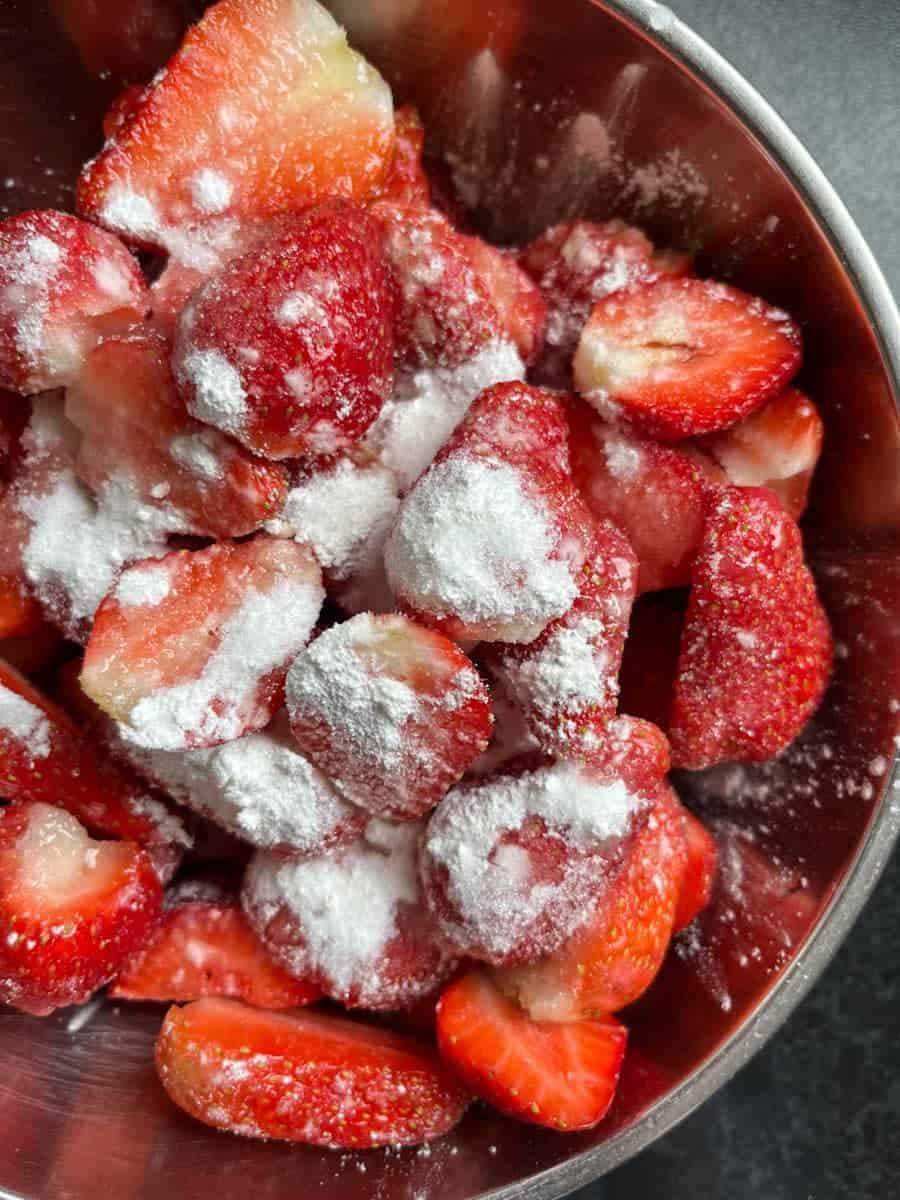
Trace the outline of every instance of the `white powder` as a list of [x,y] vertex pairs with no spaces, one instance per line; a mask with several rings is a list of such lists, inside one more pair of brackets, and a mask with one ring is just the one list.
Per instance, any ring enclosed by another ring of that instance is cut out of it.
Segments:
[[467,636],[474,639],[528,642],[537,637],[550,621],[566,612],[577,594],[572,565],[558,557],[558,533],[553,527],[551,514],[524,493],[522,474],[510,465],[456,454],[429,469],[402,504],[385,550],[386,573],[393,591],[416,609],[440,617],[453,616],[467,625]]
[[[554,944],[558,945],[584,920],[584,910],[602,876],[602,856],[613,843],[625,836],[643,799],[630,793],[620,779],[603,785],[575,762],[561,762],[549,767],[451,791],[432,816],[426,833],[423,869],[426,887],[435,863],[446,870],[446,895],[459,920],[447,916],[442,905],[437,905],[444,934],[462,947],[476,943],[492,959],[501,961],[526,945],[536,925],[548,912],[553,914]],[[542,818],[548,840],[562,842],[566,848],[562,878],[557,882],[539,882],[532,866],[517,853],[497,853],[509,835],[520,831],[530,818]]]
[[191,193],[195,204],[203,214],[210,215],[220,213],[229,207],[233,194],[233,185],[224,175],[209,168],[204,168],[195,175],[191,183]]
[[607,469],[612,477],[620,482],[628,483],[644,470],[643,456],[637,442],[624,435],[618,435],[610,431],[603,431],[602,440],[598,435],[599,431],[595,427],[594,436],[596,440],[601,441]]
[[9,249],[2,265],[2,277],[10,282],[0,290],[0,314],[10,317],[17,350],[31,371],[37,368],[47,353],[45,324],[49,311],[49,293],[62,265],[63,255],[61,248],[50,238],[43,234],[31,234],[24,243]]
[[455,367],[433,367],[397,373],[393,394],[367,433],[364,442],[397,477],[402,491],[407,491],[454,431],[479,393],[495,383],[524,379],[525,367],[515,347],[510,342],[495,342],[485,347],[471,359]]
[[266,525],[267,530],[276,535],[293,537],[298,541],[311,545],[321,565],[337,580],[345,579],[380,553],[400,503],[394,479],[388,469],[376,465],[360,468],[347,458],[330,469],[316,472],[292,488],[278,517]]
[[172,568],[168,563],[155,566],[144,566],[139,570],[133,569],[125,572],[115,589],[115,597],[121,607],[130,607],[146,605],[157,606],[170,592]]
[[548,720],[561,711],[581,711],[593,705],[606,704],[615,694],[615,680],[608,677],[608,655],[603,647],[607,629],[601,621],[585,615],[576,619],[570,624],[562,623],[553,629],[541,646],[521,657],[509,656],[505,658],[500,673],[504,685],[513,700],[528,710]]
[[175,462],[191,473],[205,479],[217,480],[223,478],[224,474],[223,454],[230,448],[224,444],[224,440],[217,436],[217,431],[211,430],[173,438],[169,445],[168,454]]
[[123,736],[140,747],[170,750],[188,749],[193,745],[227,741],[239,737],[264,714],[258,690],[261,679],[291,659],[305,644],[318,616],[325,595],[320,582],[310,575],[280,582],[265,592],[250,590],[237,610],[223,625],[219,642],[198,676],[140,699],[130,712],[127,725],[122,725]]
[[109,227],[136,239],[154,242],[158,240],[161,224],[158,212],[151,201],[138,193],[124,187],[116,186],[109,190],[100,214],[101,221]]
[[99,289],[107,294],[110,298],[119,302],[124,305],[134,301],[134,281],[126,273],[120,264],[111,257],[102,257],[93,265],[92,274]]
[[50,725],[46,714],[39,708],[17,693],[0,684],[0,730],[7,732],[22,743],[32,760],[46,758],[50,751]]
[[247,398],[239,373],[220,352],[213,350],[196,350],[187,354],[178,365],[178,377],[194,389],[188,407],[193,416],[228,433],[240,434],[244,428],[248,415]]

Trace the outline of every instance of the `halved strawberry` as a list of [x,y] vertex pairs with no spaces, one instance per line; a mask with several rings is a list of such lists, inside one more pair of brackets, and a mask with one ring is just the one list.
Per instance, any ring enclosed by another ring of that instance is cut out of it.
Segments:
[[319,1000],[321,993],[313,984],[292,978],[272,963],[247,923],[236,895],[226,887],[198,878],[185,877],[167,893],[160,923],[147,944],[125,962],[110,989],[110,998],[119,999],[186,1002],[209,996],[225,996],[240,999],[259,1008],[274,1009],[300,1007]]
[[142,318],[149,309],[149,293],[136,260],[116,237],[70,215],[49,210],[20,213],[0,224],[0,385],[26,395],[70,384],[77,376],[87,354],[102,335]]
[[488,688],[466,655],[450,640],[398,614],[375,616],[366,612],[325,631],[295,658],[287,676],[286,697],[292,732],[301,749],[332,782],[343,796],[379,817],[408,821],[429,812],[487,746],[493,726]]
[[799,368],[802,356],[800,330],[788,314],[734,288],[711,280],[665,279],[614,293],[596,305],[582,333],[573,366],[578,390],[604,417],[632,422],[637,429],[665,440],[677,440],[721,430],[745,417],[781,391]]
[[393,823],[371,818],[358,841],[327,854],[295,860],[264,852],[256,853],[245,875],[242,902],[251,925],[272,959],[297,979],[314,981],[327,996],[346,1006],[391,1011],[410,1008],[446,980],[456,965],[456,956],[441,939],[435,919],[425,904],[417,877],[417,862],[422,831],[422,822]]
[[90,354],[78,379],[66,392],[66,415],[83,434],[75,465],[80,478],[97,493],[117,475],[127,473],[137,489],[142,505],[178,511],[183,532],[214,537],[238,537],[254,531],[281,508],[288,489],[285,468],[259,459],[223,434],[189,416],[176,389],[164,340],[147,329],[135,329],[126,336],[107,340]]
[[404,206],[420,206],[428,209],[431,205],[431,194],[429,180],[422,163],[425,133],[420,115],[413,105],[405,105],[395,111],[395,132],[396,136],[393,159],[385,177],[375,192],[375,198],[384,200]]
[[459,241],[497,311],[502,332],[517,348],[524,363],[529,366],[537,360],[543,347],[546,321],[546,305],[539,289],[517,263],[514,252],[501,250],[477,237],[459,234]]
[[425,895],[445,940],[460,954],[495,965],[528,962],[557,949],[579,928],[623,856],[634,828],[639,825],[658,782],[649,793],[634,789],[608,763],[568,761],[499,775],[454,788],[431,815],[422,845],[419,868]]
[[375,223],[360,205],[331,201],[279,225],[274,235],[233,261],[194,294],[178,320],[173,357],[174,376],[192,415],[230,434],[258,453],[275,459],[333,454],[355,442],[373,421],[390,393],[392,377],[391,297]]
[[736,485],[769,487],[776,493],[787,511],[798,521],[805,510],[811,480],[822,449],[824,427],[821,417],[810,399],[798,389],[789,388],[738,424],[703,439],[703,445],[720,464],[730,482]]
[[0,793],[9,799],[40,802],[63,807],[91,831],[131,840],[160,851],[183,848],[191,842],[179,820],[135,778],[111,761],[90,734],[82,729],[57,705],[8,664],[0,660]]
[[648,821],[638,829],[627,850],[621,869],[607,880],[592,914],[577,932],[553,954],[527,965],[495,972],[496,984],[538,1021],[570,1021],[591,1018],[627,1007],[649,987],[661,967],[671,939],[687,860],[681,805],[670,788],[662,784]]
[[385,176],[395,142],[390,90],[374,69],[347,46],[343,31],[316,0],[219,0],[189,32],[165,70],[151,83],[135,115],[84,169],[76,193],[79,211],[132,241],[171,251],[183,237],[185,228],[222,214],[240,220],[297,210],[331,196],[365,198]]
[[47,1015],[58,1007],[82,1002],[116,974],[127,957],[147,940],[159,916],[162,888],[149,856],[132,843],[93,841],[72,814],[44,803],[17,803],[0,809],[0,927],[0,1000],[37,1016]]
[[181,1108],[205,1124],[250,1137],[271,1138],[341,1149],[417,1144],[447,1133],[461,1117],[471,1098],[430,1047],[417,1039],[315,1011],[286,1014],[259,1011],[232,1000],[205,999],[168,1011],[156,1048],[156,1065],[167,1094]]
[[675,765],[696,769],[731,760],[763,761],[782,750],[796,738],[822,698],[829,676],[833,646],[829,626],[804,559],[800,530],[769,489],[729,488],[709,508],[701,548],[694,565],[689,605],[683,632],[669,732]]
[[180,750],[218,744],[265,727],[280,706],[288,663],[305,644],[316,621],[324,595],[319,567],[308,547],[262,535],[246,543],[221,542],[199,551],[180,551],[129,567],[99,608],[85,655],[81,678],[82,688],[102,709],[122,723],[128,740],[150,749]]
[[619,674],[619,703],[620,711],[652,722],[663,730],[668,730],[671,717],[672,698],[678,662],[683,621],[683,593],[650,593],[638,598],[633,608]]
[[709,454],[687,442],[673,447],[605,423],[580,402],[573,402],[570,407],[572,476],[595,517],[611,521],[626,535],[639,561],[639,593],[685,585],[689,582],[691,565],[701,540],[706,502],[716,488],[727,482],[724,474]]
[[539,286],[547,307],[546,345],[539,367],[541,374],[562,383],[570,376],[572,359],[583,327],[595,304],[609,294],[636,283],[645,283],[666,275],[684,275],[689,269],[690,261],[686,255],[655,256],[652,244],[640,230],[617,219],[600,224],[584,220],[575,220],[552,226],[520,253],[520,264]]
[[612,524],[604,523],[597,525],[595,547],[581,573],[578,595],[568,613],[555,621],[533,642],[523,647],[495,644],[484,649],[492,675],[523,714],[543,752],[562,757],[589,753],[616,712],[618,691],[618,676],[637,579],[637,561],[627,541]]
[[709,904],[715,879],[717,863],[717,849],[715,839],[699,819],[686,807],[683,811],[684,832],[687,859],[674,920],[674,932],[679,932],[687,927]]
[[477,1095],[508,1116],[566,1132],[593,1127],[604,1117],[612,1101],[625,1053],[627,1030],[612,1016],[570,1023],[535,1022],[504,996],[482,971],[472,971],[449,985],[439,1002],[437,1031],[440,1053],[462,1079]]

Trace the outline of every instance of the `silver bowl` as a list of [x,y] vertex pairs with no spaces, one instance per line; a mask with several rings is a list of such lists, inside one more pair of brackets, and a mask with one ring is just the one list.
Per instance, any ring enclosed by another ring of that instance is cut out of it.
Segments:
[[[354,43],[386,73],[400,99],[418,103],[429,132],[431,153],[443,161],[479,229],[501,241],[515,242],[568,215],[622,216],[644,226],[656,241],[694,250],[699,267],[783,305],[802,321],[807,352],[802,381],[825,413],[827,445],[803,531],[839,644],[834,680],[821,711],[797,747],[763,768],[714,772],[681,782],[703,812],[752,838],[760,856],[780,864],[781,889],[765,913],[737,917],[768,922],[759,955],[739,962],[733,894],[722,888],[703,926],[704,945],[682,943],[647,997],[629,1015],[632,1051],[613,1112],[594,1132],[566,1137],[508,1122],[481,1107],[471,1111],[457,1132],[428,1150],[359,1156],[240,1141],[193,1124],[169,1104],[156,1083],[150,1058],[159,1010],[110,1008],[40,1021],[0,1013],[0,1196],[85,1200],[211,1193],[221,1200],[292,1198],[298,1187],[336,1200],[501,1197],[550,1200],[594,1179],[656,1140],[725,1083],[787,1018],[828,963],[871,892],[900,828],[895,747],[900,691],[900,321],[882,275],[851,218],[813,161],[765,101],[703,41],[653,0],[493,0],[477,6],[450,0],[332,0]],[[79,164],[98,147],[99,116],[116,89],[116,79],[89,77],[63,31],[66,2],[6,0],[0,31],[0,78],[5,79],[0,144],[7,209],[67,204]],[[91,64],[150,73],[182,20],[198,7],[187,0],[122,0],[120,25],[111,17]]]

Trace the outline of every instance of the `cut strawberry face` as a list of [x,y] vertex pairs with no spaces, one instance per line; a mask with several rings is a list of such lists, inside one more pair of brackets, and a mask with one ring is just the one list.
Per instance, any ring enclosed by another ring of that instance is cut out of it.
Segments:
[[679,932],[686,928],[710,903],[717,867],[717,849],[715,840],[712,835],[695,815],[685,808],[683,812],[684,831],[687,860],[674,920],[674,932]]
[[574,1021],[593,1018],[627,1007],[649,987],[662,965],[672,935],[686,864],[682,809],[672,790],[663,784],[646,823],[639,828],[626,851],[624,862],[602,892],[591,917],[556,953],[528,965],[495,973],[498,986],[538,1021]]
[[203,1123],[249,1137],[277,1139],[339,1149],[363,1149],[421,1143],[446,1133],[459,1121],[471,1097],[428,1046],[414,1038],[319,1012],[265,1013],[231,1000],[205,999],[184,1007],[172,1007],[166,1017],[156,1049],[156,1066],[167,1093],[178,1106]]
[[724,429],[742,419],[783,390],[800,366],[802,354],[799,328],[788,315],[743,292],[715,281],[689,279],[666,279],[614,293],[597,304],[583,330],[574,362],[576,389],[607,419],[623,419],[651,436],[673,441]]
[[583,403],[570,405],[572,476],[596,519],[612,521],[626,535],[639,561],[639,593],[687,585],[690,579],[690,568],[700,543],[707,499],[728,480],[711,455],[687,443],[671,447],[600,421]]
[[690,264],[687,256],[654,257],[652,245],[641,231],[618,220],[597,224],[583,219],[552,226],[521,252],[519,262],[540,289],[547,307],[546,346],[539,369],[547,378],[565,382],[570,375],[572,359],[582,330],[594,306],[607,295],[637,283],[646,283],[665,275],[687,274]]
[[496,965],[530,961],[559,947],[583,923],[614,868],[648,800],[607,769],[587,763],[563,762],[456,787],[430,817],[422,849],[420,870],[426,897],[445,939],[462,954]]
[[260,851],[251,862],[244,881],[243,904],[252,927],[275,962],[296,978],[314,981],[327,996],[347,1006],[391,1011],[410,1007],[441,984],[455,968],[455,955],[442,943],[433,918],[423,902],[416,867],[422,827],[418,822],[391,823],[371,819],[361,840],[329,855],[292,862]]
[[148,89],[137,111],[82,173],[77,194],[78,211],[132,241],[162,249],[175,249],[185,228],[224,215],[237,221],[299,210],[330,196],[364,199],[382,180],[390,164],[394,141],[392,101],[389,88],[374,69],[348,47],[342,30],[316,0],[269,0],[265,3],[219,0],[187,34],[179,50]]
[[422,161],[424,146],[425,130],[418,112],[412,105],[404,105],[395,112],[395,132],[396,136],[393,158],[387,174],[375,193],[375,198],[406,207],[420,206],[428,209],[431,205],[431,189]]
[[723,432],[710,435],[703,440],[704,447],[719,463],[731,483],[742,486],[766,486],[775,492],[790,515],[797,521],[805,510],[812,477],[821,452],[824,433],[823,422],[814,405],[805,394],[794,388],[790,388],[742,421]]
[[73,722],[66,713],[5,662],[0,662],[0,792],[9,799],[56,805],[69,812],[91,831],[134,841],[175,858],[191,843],[179,819],[148,793],[148,789],[109,759],[93,738]]
[[273,459],[332,454],[350,445],[367,430],[390,393],[392,377],[391,294],[382,261],[376,225],[361,206],[332,201],[282,224],[272,237],[232,262],[194,294],[178,320],[173,357],[175,376],[190,413],[236,438],[251,449]]
[[684,627],[669,732],[675,765],[695,769],[730,760],[761,761],[779,753],[797,737],[820,701],[828,681],[832,651],[830,628],[805,562],[800,531],[768,489],[729,488],[711,505],[694,571],[689,605]]
[[169,369],[167,348],[161,337],[138,329],[126,337],[107,340],[91,353],[77,382],[66,393],[66,415],[83,434],[76,461],[78,476],[98,493],[118,475],[126,472],[136,484],[141,505],[176,511],[182,515],[181,528],[187,533],[217,537],[242,536],[256,529],[281,508],[288,489],[285,468],[256,458],[233,440],[188,416]]
[[26,395],[66,385],[76,378],[87,354],[101,336],[142,318],[149,309],[149,294],[137,262],[117,237],[66,214],[49,210],[17,214],[0,225],[0,385]]
[[186,878],[167,894],[161,921],[149,942],[125,963],[108,993],[112,999],[187,1002],[211,995],[239,999],[260,1008],[275,1009],[299,1007],[315,1002],[322,995],[314,985],[292,978],[275,966],[268,958],[246,921],[236,895],[214,883]]
[[449,984],[439,1003],[437,1032],[440,1052],[457,1074],[476,1094],[506,1115],[564,1132],[590,1128],[604,1117],[612,1101],[625,1053],[627,1030],[613,1016],[567,1024],[533,1021],[502,994],[482,971],[474,971]]
[[0,943],[0,1000],[37,1016],[47,1015],[56,1008],[82,1002],[117,973],[125,959],[148,939],[158,918],[161,901],[161,885],[148,855],[130,843],[93,841],[72,814],[43,803],[16,803],[0,810],[0,926],[5,931]]
[[464,652],[446,638],[397,614],[375,616],[365,613],[325,631],[293,662],[287,678],[286,697],[293,734],[304,753],[329,777],[343,796],[381,818],[411,820],[431,810],[489,743],[492,724],[490,700],[485,684]]
[[458,235],[460,242],[496,309],[504,336],[515,345],[524,363],[530,366],[537,360],[543,347],[546,321],[546,306],[540,290],[518,264],[513,252],[505,252],[474,236]]
[[491,673],[524,716],[540,748],[549,755],[562,757],[590,753],[616,711],[619,671],[637,579],[637,561],[626,539],[609,523],[597,526],[595,550],[582,570],[578,595],[568,613],[550,624],[537,640],[526,646],[491,645],[484,651]]

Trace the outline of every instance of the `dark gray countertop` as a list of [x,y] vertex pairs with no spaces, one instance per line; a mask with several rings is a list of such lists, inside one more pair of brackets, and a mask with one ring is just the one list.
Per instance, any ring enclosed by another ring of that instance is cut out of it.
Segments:
[[[627,1165],[578,1194],[578,1200],[889,1200],[900,1196],[900,858],[895,856],[869,905],[828,971],[787,1025],[735,1080],[674,1132]],[[900,0],[669,0],[671,7],[737,66],[778,110],[825,170],[868,240],[897,296],[900,290]]]

